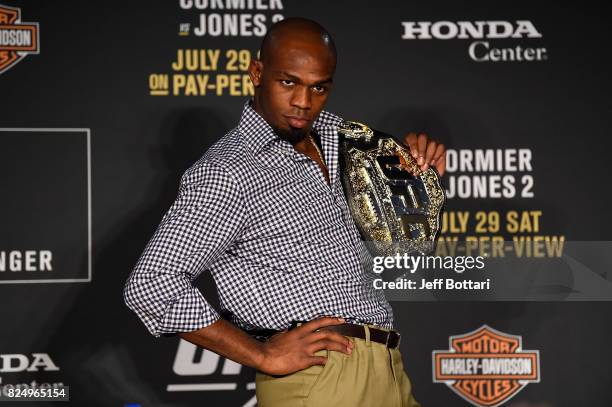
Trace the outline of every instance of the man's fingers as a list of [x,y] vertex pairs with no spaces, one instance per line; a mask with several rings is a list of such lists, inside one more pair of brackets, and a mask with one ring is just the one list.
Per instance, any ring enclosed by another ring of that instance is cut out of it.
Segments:
[[325,365],[327,362],[327,357],[318,356],[314,356],[309,359],[310,366],[317,365]]
[[312,343],[308,346],[309,353],[313,354],[318,351],[324,349],[331,351],[336,351],[341,352],[349,355],[352,351],[352,346],[347,346],[343,343],[336,341],[327,339],[323,339]]
[[344,324],[345,320],[341,318],[331,317],[321,317],[308,322],[300,326],[295,329],[297,331],[309,333],[326,326]]
[[404,143],[409,146],[410,152],[412,156],[416,159],[418,157],[418,153],[417,136],[415,133],[411,132],[406,135],[404,139]]
[[311,344],[319,341],[324,340],[334,341],[339,343],[345,347],[352,347],[353,345],[351,341],[345,336],[339,333],[324,329],[316,332],[314,332],[308,335],[308,340]]
[[436,169],[441,177],[444,173],[446,168],[446,154],[443,154],[440,159],[436,160],[434,164]]
[[425,134],[421,133],[418,137],[417,141],[418,147],[418,154],[417,163],[420,167],[421,166],[426,163],[425,162],[425,156],[428,138]]
[[446,147],[442,144],[428,138],[427,134],[421,133],[418,134],[411,132],[404,137],[404,143],[409,146],[411,155],[416,159],[417,164],[422,171],[426,171],[431,166],[435,166],[435,167],[440,175],[444,174],[446,167]]
[[433,155],[432,163],[431,164],[435,165],[438,160],[446,153],[446,149],[443,143],[438,143],[435,151]]
[[426,164],[430,164],[434,157],[438,145],[436,141],[430,139],[427,145],[425,156],[425,160]]

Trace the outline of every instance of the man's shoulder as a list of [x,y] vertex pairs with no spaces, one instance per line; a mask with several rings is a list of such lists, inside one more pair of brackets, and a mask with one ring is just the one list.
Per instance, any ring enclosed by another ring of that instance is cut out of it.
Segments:
[[211,145],[200,158],[189,167],[184,174],[197,173],[203,168],[215,168],[223,170],[238,159],[238,157],[244,152],[244,144],[237,129],[236,128],[231,130]]
[[184,181],[187,178],[194,180],[201,178],[209,173],[222,174],[230,178],[241,178],[241,173],[245,171],[246,159],[250,154],[249,148],[245,140],[244,136],[240,131],[238,126],[227,133],[219,139],[212,145],[208,149],[201,157],[186,170],[183,176]]
[[315,123],[315,127],[338,127],[344,120],[343,118],[336,114],[329,111],[323,110],[319,115]]
[[211,164],[215,164],[223,166],[234,163],[236,159],[245,153],[247,148],[242,135],[237,127],[236,127],[217,140],[203,155],[198,162]]

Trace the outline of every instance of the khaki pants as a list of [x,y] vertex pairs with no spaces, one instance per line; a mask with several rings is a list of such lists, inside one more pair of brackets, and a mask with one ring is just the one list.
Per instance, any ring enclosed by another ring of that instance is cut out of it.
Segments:
[[369,331],[366,326],[366,339],[348,337],[355,344],[351,356],[341,352],[322,350],[315,355],[329,357],[325,366],[317,365],[285,376],[272,376],[260,372],[256,372],[256,394],[259,407],[323,407],[328,406],[341,407],[345,406],[386,407],[420,407],[411,394],[411,383],[405,372],[399,349],[388,349],[385,345],[369,341]]

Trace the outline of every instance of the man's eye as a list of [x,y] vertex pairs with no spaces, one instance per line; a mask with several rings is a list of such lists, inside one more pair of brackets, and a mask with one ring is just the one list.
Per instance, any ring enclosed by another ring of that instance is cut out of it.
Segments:
[[291,80],[281,80],[281,83],[286,86],[291,86],[295,83]]
[[317,93],[323,93],[327,90],[326,89],[324,86],[318,85],[316,85],[311,88]]

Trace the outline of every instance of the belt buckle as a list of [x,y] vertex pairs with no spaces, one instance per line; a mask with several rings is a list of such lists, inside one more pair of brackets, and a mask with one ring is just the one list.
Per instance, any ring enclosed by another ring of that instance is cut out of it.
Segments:
[[398,348],[401,340],[401,334],[391,330],[388,333],[385,345],[388,349],[390,347],[389,344],[392,336],[394,336],[395,342],[394,346],[392,347],[393,349]]

